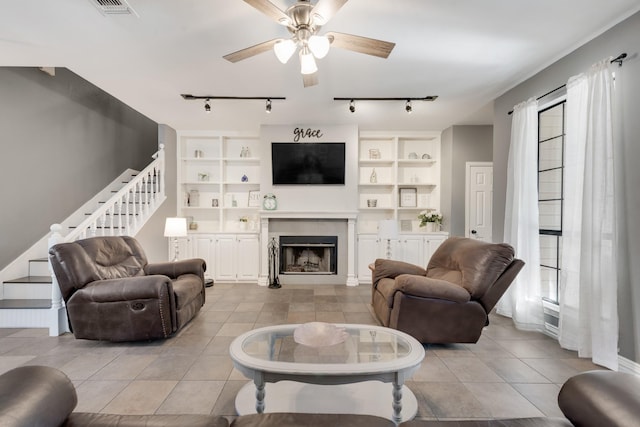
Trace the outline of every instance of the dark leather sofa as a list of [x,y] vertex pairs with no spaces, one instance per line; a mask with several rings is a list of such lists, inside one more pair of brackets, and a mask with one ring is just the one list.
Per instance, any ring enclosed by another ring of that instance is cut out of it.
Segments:
[[[167,427],[209,426],[216,427],[324,427],[391,427],[395,425],[389,420],[367,415],[320,414],[302,414],[282,413],[245,415],[237,417],[230,422],[225,417],[212,415],[122,415],[72,412],[78,402],[74,386],[64,373],[54,368],[42,366],[23,366],[9,371],[0,376],[0,427],[79,427]],[[634,375],[605,371],[590,371],[572,377],[563,386],[559,394],[558,403],[566,418],[548,418],[544,417],[496,420],[427,421],[415,420],[402,423],[401,427],[610,427],[637,427],[640,423],[640,378]]]
[[54,245],[49,252],[49,258],[65,303],[71,330],[76,338],[112,341],[116,342],[159,339],[168,337],[183,327],[199,312],[205,301],[204,273],[207,265],[202,259],[195,259],[149,264],[143,249],[136,239],[126,236],[96,237]]
[[431,257],[426,270],[422,267],[395,260],[377,259],[374,264],[372,286],[372,305],[375,313],[382,325],[408,333],[422,343],[474,343],[478,341],[483,329],[488,323],[488,315],[524,265],[523,261],[515,258],[513,248],[507,244],[496,244],[460,237],[450,237],[441,244]]

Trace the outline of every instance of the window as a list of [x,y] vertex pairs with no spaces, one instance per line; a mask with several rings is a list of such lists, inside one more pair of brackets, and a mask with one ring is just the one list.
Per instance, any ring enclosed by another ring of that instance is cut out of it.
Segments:
[[563,176],[564,163],[565,119],[565,100],[538,111],[538,202],[539,210],[541,274],[542,290],[543,299],[554,304],[558,304],[558,288],[560,280],[562,232]]

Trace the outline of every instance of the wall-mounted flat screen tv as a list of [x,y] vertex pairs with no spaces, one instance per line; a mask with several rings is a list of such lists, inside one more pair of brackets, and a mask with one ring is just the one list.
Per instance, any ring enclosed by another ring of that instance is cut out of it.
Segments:
[[304,143],[272,142],[271,146],[272,156],[272,179],[273,185],[345,185],[345,143]]

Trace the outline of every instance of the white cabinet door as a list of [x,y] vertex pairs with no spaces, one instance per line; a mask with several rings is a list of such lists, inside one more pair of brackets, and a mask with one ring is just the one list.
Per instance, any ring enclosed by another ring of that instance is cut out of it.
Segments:
[[356,238],[358,239],[357,246],[357,253],[358,281],[361,283],[370,283],[372,278],[370,269],[369,268],[369,264],[374,263],[377,258],[384,257],[383,251],[381,251],[382,246],[378,240],[377,235],[373,234],[361,234]]
[[236,253],[235,249],[236,245],[236,235],[217,235],[215,239],[215,267],[214,276],[215,280],[224,281],[236,281],[236,268],[235,263]]
[[193,257],[203,259],[206,263],[207,268],[205,274],[206,277],[214,278],[215,262],[215,240],[213,235],[196,235],[192,237],[192,245]]
[[405,262],[426,268],[427,260],[424,255],[424,236],[408,235],[399,235],[399,250],[397,259]]
[[235,261],[237,276],[237,280],[242,281],[256,281],[258,278],[260,262],[260,247],[258,235],[238,235],[236,240]]

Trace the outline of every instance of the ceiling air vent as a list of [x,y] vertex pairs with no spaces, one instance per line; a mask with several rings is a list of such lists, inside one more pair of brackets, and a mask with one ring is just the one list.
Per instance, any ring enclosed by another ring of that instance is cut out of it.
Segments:
[[94,4],[103,15],[121,15],[126,14],[138,16],[131,6],[128,4],[126,0],[90,0],[91,3]]

